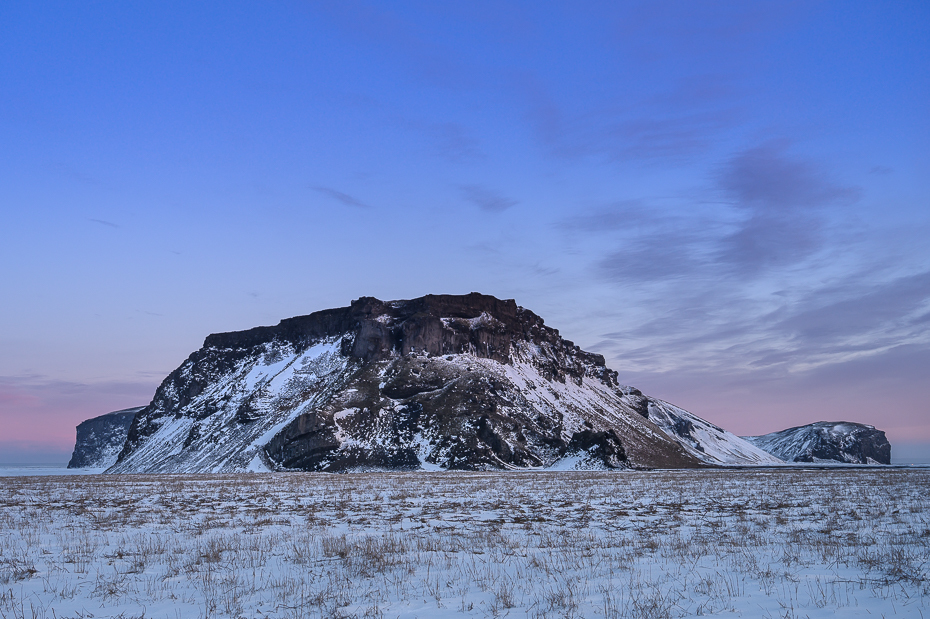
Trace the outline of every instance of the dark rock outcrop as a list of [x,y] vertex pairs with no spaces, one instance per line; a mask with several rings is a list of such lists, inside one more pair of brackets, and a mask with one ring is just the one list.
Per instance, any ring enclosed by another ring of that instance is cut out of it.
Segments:
[[586,454],[600,461],[606,468],[620,468],[626,457],[621,440],[613,429],[599,432],[586,429],[579,432],[574,433],[568,445],[567,452],[575,454]]
[[587,460],[603,467],[696,467],[703,463],[643,415],[645,397],[633,388],[621,386],[601,355],[585,352],[544,324],[542,318],[510,301],[474,293],[466,295],[431,295],[407,301],[385,302],[365,296],[346,307],[283,320],[276,326],[213,335],[160,385],[151,403],[135,419],[113,472],[150,471],[203,471],[287,469],[341,471],[363,468],[413,468],[468,469],[546,467],[577,452],[589,454]]
[[86,468],[106,468],[114,464],[124,444],[133,418],[145,407],[136,407],[112,412],[87,420],[77,426],[75,447],[68,465],[69,469]]
[[848,422],[826,422],[822,421],[760,436],[742,437],[746,440],[787,462],[833,462],[863,464],[891,464],[891,447],[883,431],[877,430],[874,426]]

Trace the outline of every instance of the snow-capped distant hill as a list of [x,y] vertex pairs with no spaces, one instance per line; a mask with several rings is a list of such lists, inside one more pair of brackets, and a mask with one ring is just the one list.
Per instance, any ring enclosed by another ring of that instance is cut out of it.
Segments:
[[874,426],[848,422],[821,422],[814,423],[760,436],[742,437],[747,441],[788,462],[835,462],[865,464],[890,464],[891,456],[891,448],[883,431],[877,430]]
[[213,335],[162,383],[150,405],[136,416],[113,472],[170,471],[178,472],[289,469],[333,471],[386,468],[427,469],[673,467],[771,462],[772,457],[692,414],[618,384],[616,373],[606,367],[602,356],[582,351],[532,313],[510,301],[474,293],[465,296],[431,295],[409,301],[384,302],[371,298],[358,299],[351,306],[285,320],[276,326]]

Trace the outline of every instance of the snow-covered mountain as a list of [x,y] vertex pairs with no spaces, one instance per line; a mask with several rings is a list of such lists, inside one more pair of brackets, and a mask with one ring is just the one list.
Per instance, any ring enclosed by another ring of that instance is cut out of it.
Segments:
[[68,468],[93,468],[106,469],[114,464],[125,443],[129,428],[135,415],[145,407],[136,407],[111,412],[85,421],[78,425],[76,429],[76,442],[72,456],[68,464]]
[[862,464],[890,464],[891,454],[891,447],[883,431],[877,430],[874,426],[848,422],[827,422],[821,421],[814,423],[760,436],[743,437],[747,441],[787,462],[840,462]]
[[755,445],[685,410],[660,400],[648,398],[648,418],[681,444],[691,455],[709,464],[754,465],[782,464],[783,460]]
[[170,471],[231,471],[285,469],[339,471],[368,468],[484,469],[488,468],[667,467],[770,463],[777,460],[745,441],[681,409],[617,383],[617,373],[607,368],[602,356],[586,352],[561,337],[538,316],[510,301],[474,293],[462,296],[431,295],[408,301],[385,302],[364,297],[345,307],[281,321],[277,326],[213,335],[160,385],[151,403],[136,416],[113,472]]

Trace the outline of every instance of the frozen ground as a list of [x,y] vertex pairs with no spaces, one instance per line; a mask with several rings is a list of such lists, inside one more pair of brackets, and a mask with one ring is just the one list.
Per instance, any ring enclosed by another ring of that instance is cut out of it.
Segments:
[[930,617],[930,470],[878,469],[786,469],[632,472],[426,473],[62,476],[0,478],[0,617],[499,617],[893,617]]

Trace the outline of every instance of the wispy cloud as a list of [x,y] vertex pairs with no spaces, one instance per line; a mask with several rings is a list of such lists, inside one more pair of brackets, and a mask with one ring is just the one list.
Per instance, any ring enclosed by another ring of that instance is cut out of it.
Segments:
[[745,276],[755,275],[766,269],[792,265],[809,257],[822,248],[821,224],[816,218],[799,214],[787,215],[757,214],[744,221],[736,231],[718,240],[711,258],[713,263],[723,266],[725,272]]
[[112,228],[117,229],[121,227],[117,224],[109,221],[93,218],[88,218],[88,221],[101,225]]
[[859,188],[842,186],[832,182],[824,171],[811,162],[793,159],[786,155],[787,144],[779,141],[738,152],[723,165],[717,177],[717,186],[735,205],[759,213],[782,212],[795,209],[809,209],[838,204],[849,204],[859,198]]
[[776,327],[808,346],[817,343],[823,346],[843,344],[856,336],[867,334],[882,336],[894,334],[890,341],[899,341],[902,331],[910,331],[911,338],[929,329],[923,312],[930,307],[930,270],[885,281],[876,282],[862,281],[841,286],[821,289],[808,296],[799,310],[777,323]]
[[321,186],[312,186],[311,189],[336,201],[346,206],[368,209],[371,206],[348,194],[329,187]]
[[627,199],[581,211],[558,222],[568,242],[582,242],[593,251],[593,273],[617,291],[616,328],[593,335],[597,349],[616,360],[617,366],[638,372],[707,371],[714,375],[776,380],[822,368],[885,355],[889,349],[906,342],[920,351],[930,351],[930,270],[902,268],[900,261],[864,257],[877,239],[855,227],[860,189],[838,181],[818,162],[793,155],[788,143],[768,143],[733,154],[707,173],[705,188],[694,191],[695,198]]
[[624,241],[621,248],[609,253],[598,261],[596,268],[600,277],[615,283],[635,283],[661,281],[693,276],[706,266],[706,258],[699,253],[703,239],[694,233],[678,230],[666,231],[646,231]]
[[611,204],[576,213],[559,221],[557,226],[567,231],[588,233],[593,232],[603,232],[627,229],[644,224],[653,224],[657,218],[656,214],[650,212],[642,200],[629,199],[615,202]]
[[549,154],[562,158],[596,157],[609,161],[642,161],[686,158],[709,149],[718,135],[737,124],[743,115],[731,100],[724,101],[723,97],[687,97],[675,90],[665,92],[659,97],[627,102],[612,102],[594,110],[574,109],[557,102],[544,84],[531,75],[524,75],[521,80],[515,80],[527,110],[526,115],[541,143]]
[[828,207],[845,207],[859,199],[860,189],[834,183],[821,168],[812,162],[790,158],[786,154],[786,143],[772,143],[743,151],[730,158],[721,168],[716,179],[717,188],[732,205],[748,215],[738,229],[720,239],[714,257],[716,262],[726,265],[730,271],[745,275],[757,274],[765,268],[791,265],[810,257],[823,246],[824,238],[820,213]]
[[472,137],[463,125],[453,122],[445,122],[428,125],[427,132],[438,154],[444,159],[452,163],[462,163],[484,159],[486,155],[481,149],[477,140]]
[[721,203],[716,209],[679,207],[671,215],[666,209],[652,208],[643,200],[625,200],[564,219],[561,225],[566,231],[582,231],[592,234],[610,233],[618,237],[618,247],[598,260],[595,266],[601,277],[614,282],[653,282],[697,277],[703,285],[735,285],[739,282],[761,277],[775,269],[783,269],[812,258],[829,243],[829,213],[852,205],[859,197],[859,189],[834,183],[825,171],[815,163],[789,157],[784,144],[771,144],[743,151],[726,160],[709,178],[711,191],[720,197]]
[[930,302],[930,271],[897,277],[860,271],[849,274],[842,282],[784,289],[781,295],[758,295],[750,288],[730,285],[726,280],[682,278],[653,294],[641,292],[633,294],[631,302],[644,306],[645,312],[623,329],[601,334],[600,349],[623,358],[625,363],[662,371],[677,367],[715,368],[719,374],[747,375],[764,369],[769,378],[880,356],[904,342],[930,355],[930,321],[926,320]]
[[497,213],[508,209],[518,204],[518,201],[510,198],[490,189],[479,185],[472,184],[460,186],[460,189],[464,198],[480,207],[484,211]]

